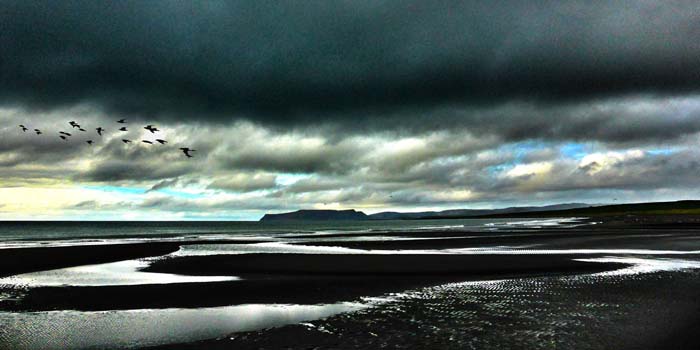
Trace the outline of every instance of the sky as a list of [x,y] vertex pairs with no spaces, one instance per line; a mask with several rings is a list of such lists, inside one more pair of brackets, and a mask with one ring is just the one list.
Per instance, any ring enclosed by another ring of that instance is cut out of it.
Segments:
[[[696,1],[439,1],[116,1],[4,1],[0,3],[0,220],[256,220],[265,213],[307,209],[358,209],[367,213],[518,206],[578,202],[595,204],[700,198],[700,4]],[[141,127],[154,123],[161,131],[153,135]],[[120,118],[127,118],[128,132],[118,132]],[[185,157],[178,147],[194,148],[193,158]],[[81,133],[67,124],[73,119],[87,130]],[[66,142],[58,137],[59,130],[74,134]],[[169,141],[165,145],[141,143],[158,138]],[[94,130],[98,125],[107,130],[101,137]],[[31,131],[23,133],[17,125],[26,125]]]

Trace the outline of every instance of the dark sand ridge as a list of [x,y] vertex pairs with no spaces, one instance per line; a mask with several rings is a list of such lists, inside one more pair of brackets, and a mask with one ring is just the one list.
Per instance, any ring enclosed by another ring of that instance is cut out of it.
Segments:
[[143,270],[149,272],[174,273],[189,275],[239,275],[249,274],[306,275],[359,276],[394,275],[402,276],[421,275],[460,275],[464,276],[520,273],[527,274],[542,272],[567,272],[601,270],[609,269],[610,266],[601,267],[597,264],[573,260],[592,256],[580,254],[521,254],[505,255],[419,254],[320,254],[258,253],[246,254],[177,257],[156,261]]
[[181,245],[192,244],[237,244],[260,243],[265,241],[207,240],[196,241],[158,242],[136,243],[110,244],[83,245],[54,247],[38,247],[8,248],[0,249],[0,277],[8,276],[23,273],[48,270],[81,265],[105,263],[164,255],[177,251]]

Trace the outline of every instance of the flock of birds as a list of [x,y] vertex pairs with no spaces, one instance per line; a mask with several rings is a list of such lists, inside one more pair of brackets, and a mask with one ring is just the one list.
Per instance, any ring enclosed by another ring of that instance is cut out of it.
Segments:
[[[191,152],[195,152],[196,150],[185,147],[179,148],[188,158],[193,158]],[[69,124],[73,129],[77,129],[81,132],[88,132],[74,121],[70,121]],[[67,132],[59,131],[58,133],[60,138],[67,141],[72,134]],[[149,131],[153,134],[160,131],[153,125],[149,124],[143,128]],[[106,130],[101,127],[97,127],[95,130],[100,137]],[[162,145],[169,143],[165,140],[161,139],[155,139],[155,141]],[[29,131],[29,128],[21,124],[19,126],[23,132]],[[133,143],[133,141],[128,139],[122,139],[122,142],[126,144]],[[125,119],[121,119],[115,122],[122,124],[128,123]],[[126,126],[123,126],[117,130],[124,132],[128,131]],[[154,145],[154,141],[142,140],[143,143]],[[36,134],[39,135],[43,134],[40,129],[33,129]],[[88,145],[92,145],[94,142],[92,139],[85,141]]]

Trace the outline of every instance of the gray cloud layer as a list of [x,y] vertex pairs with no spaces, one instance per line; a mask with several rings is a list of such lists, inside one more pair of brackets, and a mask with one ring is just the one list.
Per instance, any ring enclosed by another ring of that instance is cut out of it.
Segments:
[[[700,133],[700,7],[696,1],[542,1],[449,1],[445,2],[353,1],[257,2],[229,1],[188,2],[184,1],[3,1],[0,10],[0,188],[62,184],[103,187],[110,197],[118,186],[130,187],[117,202],[87,196],[71,206],[73,210],[129,208],[133,210],[210,211],[307,207],[326,203],[371,208],[404,208],[456,204],[583,200],[644,190],[656,196],[687,194],[697,187],[700,159],[693,150]],[[73,119],[86,126],[96,143],[86,146],[87,132],[64,142],[55,135]],[[138,140],[156,137],[133,125],[157,123],[168,145],[145,145]],[[116,135],[116,116],[129,118],[130,132]],[[47,131],[43,137],[16,130],[20,122]],[[186,159],[176,148],[185,146],[197,149],[194,159]],[[103,138],[93,135],[96,125],[108,129]],[[120,143],[121,136],[137,141],[132,146]]]
[[292,120],[324,121],[330,112],[337,119],[382,115],[388,109],[409,112],[414,108],[450,103],[487,104],[513,100],[529,100],[549,103],[623,94],[661,94],[697,90],[700,84],[699,4],[695,1],[590,2],[586,1],[466,1],[432,2],[366,1],[340,2],[217,1],[203,2],[130,1],[110,2],[76,1],[46,2],[4,1],[0,13],[0,102],[46,108],[89,102],[113,112],[155,117],[228,119],[242,117],[276,123]]

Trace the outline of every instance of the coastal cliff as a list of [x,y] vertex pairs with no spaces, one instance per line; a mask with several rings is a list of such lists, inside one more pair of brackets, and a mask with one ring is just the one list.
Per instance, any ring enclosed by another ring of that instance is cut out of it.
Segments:
[[347,210],[300,210],[293,212],[277,214],[265,214],[259,221],[275,221],[308,220],[326,221],[343,220],[368,220],[369,218],[365,213],[352,209]]

